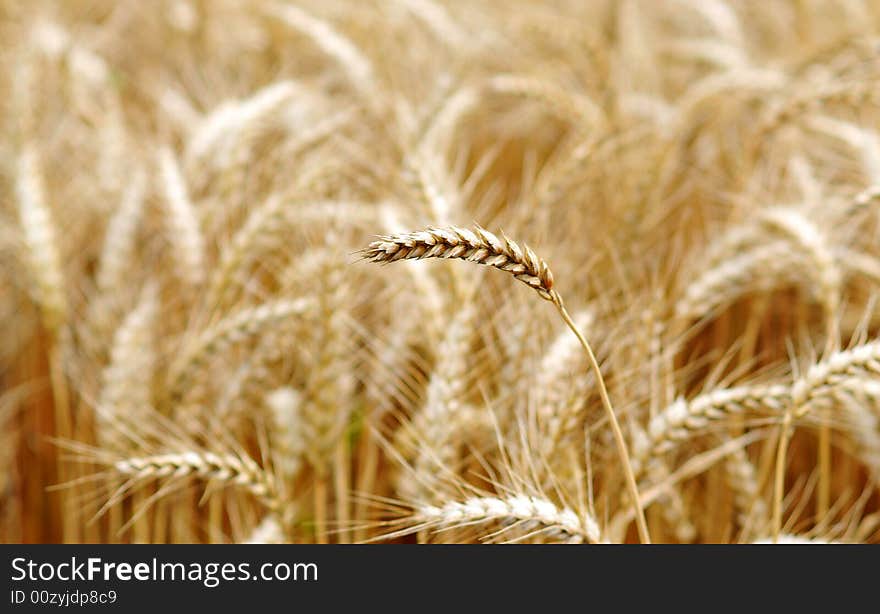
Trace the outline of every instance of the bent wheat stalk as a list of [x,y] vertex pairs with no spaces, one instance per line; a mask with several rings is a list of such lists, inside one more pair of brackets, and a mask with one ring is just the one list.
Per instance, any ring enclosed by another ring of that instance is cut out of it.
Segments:
[[565,307],[561,296],[553,287],[553,275],[548,265],[527,246],[521,246],[503,234],[500,238],[494,234],[478,226],[472,230],[451,226],[443,228],[430,228],[419,231],[382,236],[361,252],[363,259],[379,263],[432,258],[460,259],[504,270],[536,291],[544,299],[552,302],[567,325],[575,335],[586,353],[597,382],[601,399],[614,435],[620,462],[624,470],[641,542],[651,543],[634,474],[631,467],[627,447],[617,420],[597,361],[590,345],[580,332]]

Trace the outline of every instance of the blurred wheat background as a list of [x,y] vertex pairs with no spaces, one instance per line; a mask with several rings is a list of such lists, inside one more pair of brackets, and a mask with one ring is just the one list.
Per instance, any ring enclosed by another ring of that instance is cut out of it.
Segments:
[[[0,0],[0,540],[7,542],[638,542],[877,541],[880,461],[880,131],[880,6],[870,0],[311,1],[235,0]],[[549,300],[563,295],[574,329]],[[574,331],[590,341],[598,374]]]

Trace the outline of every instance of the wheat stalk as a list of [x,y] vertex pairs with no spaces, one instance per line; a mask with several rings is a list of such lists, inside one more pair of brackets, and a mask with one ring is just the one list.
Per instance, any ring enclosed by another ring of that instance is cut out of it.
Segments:
[[553,302],[566,324],[577,337],[586,353],[598,385],[601,399],[614,435],[620,462],[626,475],[631,502],[634,508],[641,541],[649,544],[650,539],[625,441],[609,398],[601,371],[592,349],[571,318],[563,303],[562,298],[553,287],[553,275],[548,265],[527,246],[522,247],[504,235],[500,238],[478,226],[472,231],[459,227],[438,228],[381,237],[362,252],[364,259],[374,262],[392,262],[404,259],[454,258],[494,267],[507,272],[536,291],[543,299]]

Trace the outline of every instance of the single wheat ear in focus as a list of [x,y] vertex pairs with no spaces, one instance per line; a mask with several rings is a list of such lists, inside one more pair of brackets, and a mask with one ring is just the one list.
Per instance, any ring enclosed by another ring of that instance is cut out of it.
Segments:
[[553,276],[547,264],[528,247],[520,245],[502,234],[501,238],[478,226],[473,231],[459,227],[431,228],[420,231],[382,236],[362,252],[364,258],[373,262],[393,262],[398,260],[435,258],[460,259],[504,270],[538,292],[541,298],[554,301]]
[[640,539],[644,543],[651,543],[634,475],[630,464],[628,450],[609,398],[599,365],[589,344],[577,328],[565,307],[561,297],[554,287],[553,275],[547,263],[526,245],[522,246],[504,235],[500,237],[478,226],[472,230],[450,226],[442,228],[429,228],[424,230],[381,236],[360,252],[364,260],[380,263],[433,258],[459,259],[497,268],[507,272],[536,291],[541,297],[553,303],[567,325],[577,337],[585,351],[598,385],[601,399],[614,434],[619,457],[626,474],[629,494],[634,508]]

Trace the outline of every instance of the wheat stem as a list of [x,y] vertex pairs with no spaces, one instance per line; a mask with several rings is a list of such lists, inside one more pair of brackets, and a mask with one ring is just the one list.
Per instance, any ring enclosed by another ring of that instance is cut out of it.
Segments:
[[601,400],[614,436],[620,462],[624,471],[631,502],[635,511],[635,516],[641,543],[651,543],[643,508],[640,503],[640,497],[625,441],[609,397],[601,370],[590,345],[580,332],[564,306],[561,296],[554,289],[553,294],[553,302],[566,324],[577,337],[587,355],[590,366],[594,374],[599,390]]
[[444,228],[430,228],[420,231],[383,236],[361,253],[365,259],[375,262],[392,262],[404,259],[451,258],[466,260],[504,270],[536,291],[544,299],[553,302],[566,324],[577,337],[587,355],[590,366],[597,380],[601,399],[613,432],[620,462],[622,463],[641,541],[646,544],[651,542],[635,479],[625,441],[610,400],[599,365],[589,344],[580,332],[567,311],[560,295],[553,287],[553,275],[548,265],[527,246],[521,246],[503,234],[501,238],[476,225],[474,231],[451,226]]

